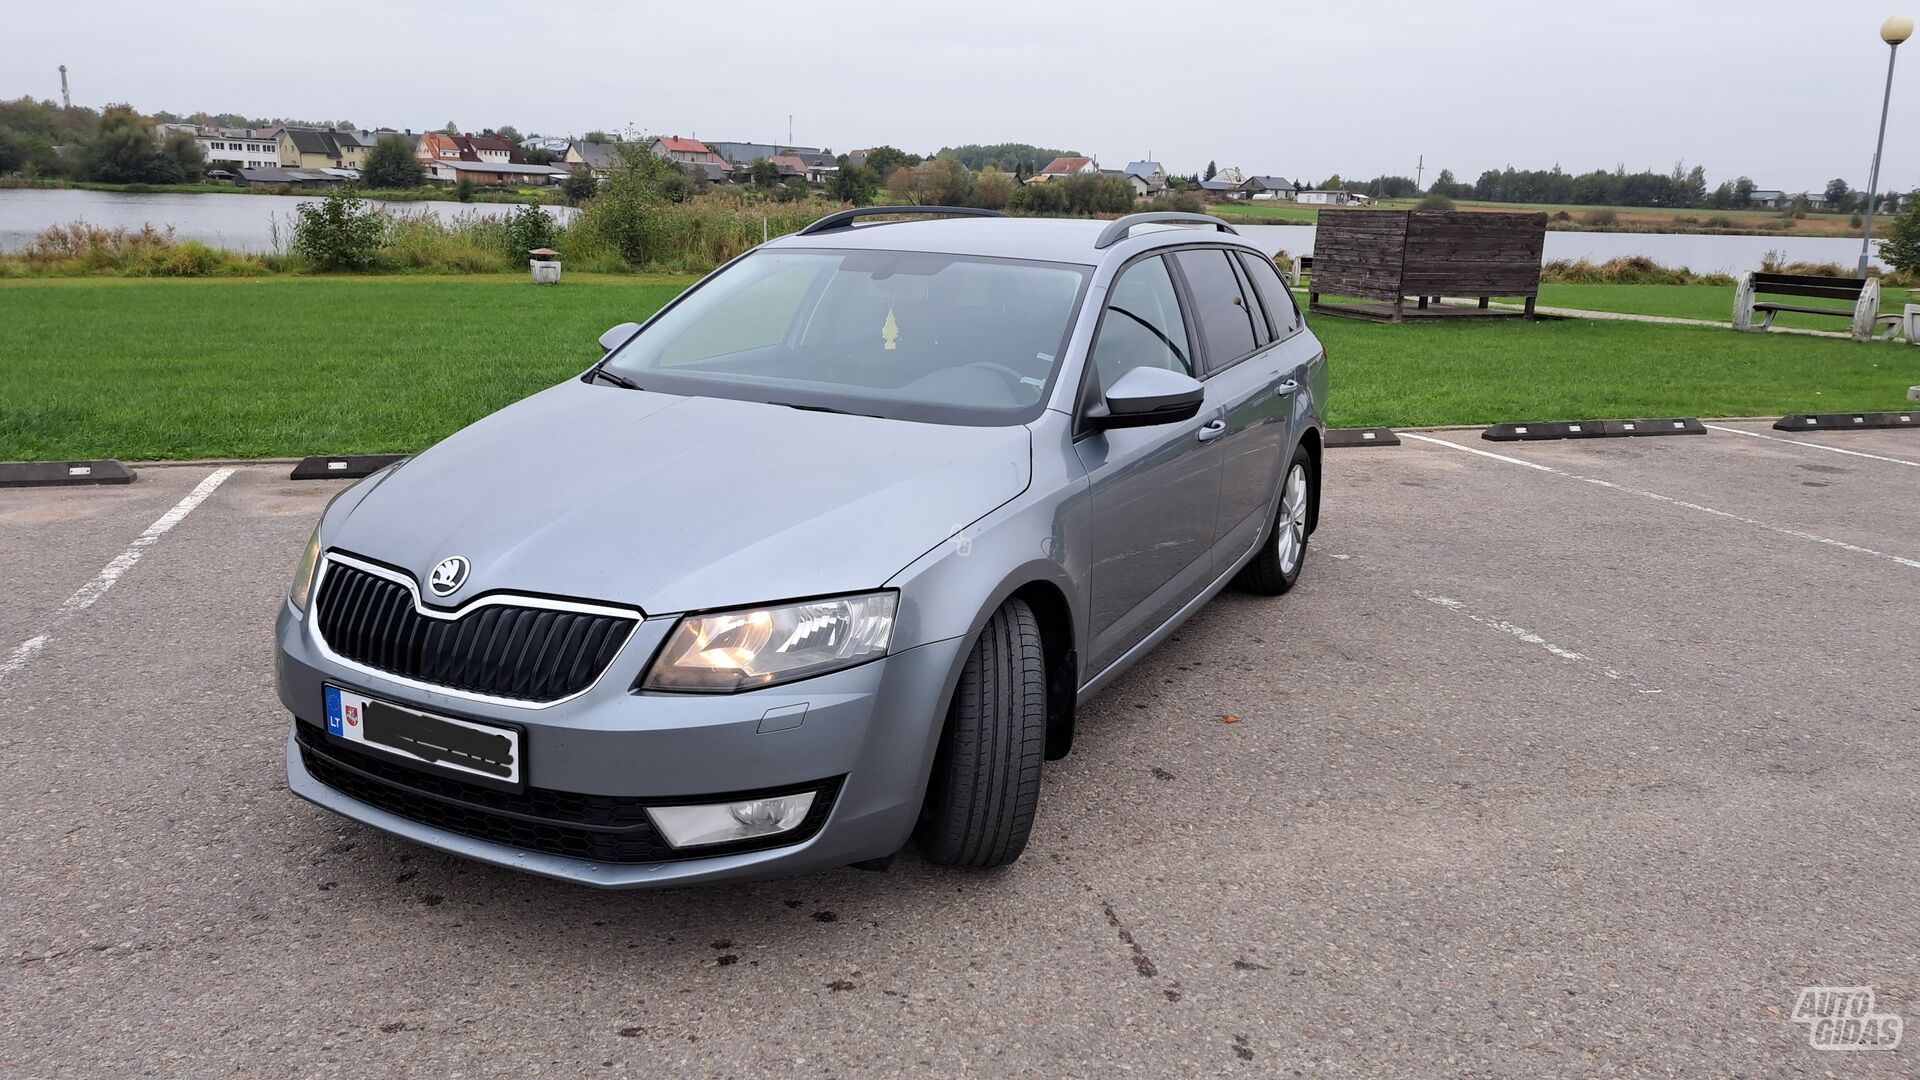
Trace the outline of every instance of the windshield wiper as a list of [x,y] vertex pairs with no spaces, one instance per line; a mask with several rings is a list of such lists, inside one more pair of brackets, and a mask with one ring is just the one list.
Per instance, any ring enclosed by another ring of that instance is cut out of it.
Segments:
[[601,379],[624,389],[633,390],[640,390],[641,388],[638,384],[627,378],[607,370],[603,367],[596,367],[590,372],[591,377]]
[[800,404],[774,401],[767,404],[804,411],[812,411],[839,415],[862,416],[873,418],[881,418],[878,414],[858,413],[833,407],[821,405]]

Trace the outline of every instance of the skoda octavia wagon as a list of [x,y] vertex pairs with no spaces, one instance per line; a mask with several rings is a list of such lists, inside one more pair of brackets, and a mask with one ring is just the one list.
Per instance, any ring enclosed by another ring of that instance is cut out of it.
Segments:
[[937,863],[992,868],[1020,855],[1035,817],[1043,760],[1068,753],[1078,709],[1226,585],[1284,594],[1299,576],[1317,516],[1326,378],[1324,354],[1271,261],[1220,220],[1154,212],[1107,222],[1013,219],[978,211],[888,208],[838,213],[730,261],[645,322],[610,329],[598,364],[344,490],[323,513],[278,619],[277,691],[293,719],[286,746],[289,786],[299,796],[370,826],[473,859],[591,885],[629,887],[757,878],[852,864],[880,866],[911,841]]

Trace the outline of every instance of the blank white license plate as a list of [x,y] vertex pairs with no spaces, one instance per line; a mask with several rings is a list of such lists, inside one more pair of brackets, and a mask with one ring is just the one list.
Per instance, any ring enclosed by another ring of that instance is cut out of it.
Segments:
[[331,735],[400,757],[513,785],[521,784],[521,732],[516,729],[424,713],[329,685],[324,688],[327,731]]

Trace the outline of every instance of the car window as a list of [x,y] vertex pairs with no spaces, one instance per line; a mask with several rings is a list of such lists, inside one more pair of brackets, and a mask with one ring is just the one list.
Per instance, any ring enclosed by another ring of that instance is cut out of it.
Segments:
[[1164,259],[1156,256],[1136,263],[1125,269],[1112,285],[1092,357],[1102,396],[1126,372],[1138,367],[1153,367],[1193,374],[1190,343],[1172,278]]
[[1299,328],[1300,322],[1298,310],[1291,293],[1271,260],[1241,251],[1242,264],[1258,291],[1277,338],[1284,338]]
[[1273,341],[1274,335],[1259,295],[1251,283],[1244,261],[1244,253],[1235,253],[1229,256],[1229,263],[1234,265],[1255,335],[1255,349],[1263,348]]
[[1253,351],[1256,346],[1253,312],[1242,295],[1239,280],[1229,262],[1229,252],[1219,248],[1179,250],[1174,256],[1185,275],[1195,306],[1195,316],[1207,346],[1209,365],[1216,369],[1231,363]]
[[689,327],[660,351],[658,364],[663,367],[679,366],[783,343],[787,337],[812,286],[822,273],[819,266],[799,265],[767,275],[719,301],[713,308],[713,316]]
[[604,360],[604,368],[651,392],[728,398],[891,418],[954,424],[1021,424],[1041,411],[1091,272],[1086,266],[920,252],[775,248],[752,253],[703,283]]

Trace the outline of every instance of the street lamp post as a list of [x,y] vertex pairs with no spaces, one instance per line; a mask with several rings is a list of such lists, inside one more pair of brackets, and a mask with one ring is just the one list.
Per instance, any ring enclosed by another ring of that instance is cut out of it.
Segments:
[[1873,221],[1891,90],[1891,84],[1898,47],[1912,36],[1914,25],[1912,18],[1894,15],[1884,22],[1880,32],[1883,39],[1890,47],[1888,70],[1878,137],[1871,171],[1863,234],[1863,243],[1858,267],[1860,276],[1865,277],[1869,267]]

